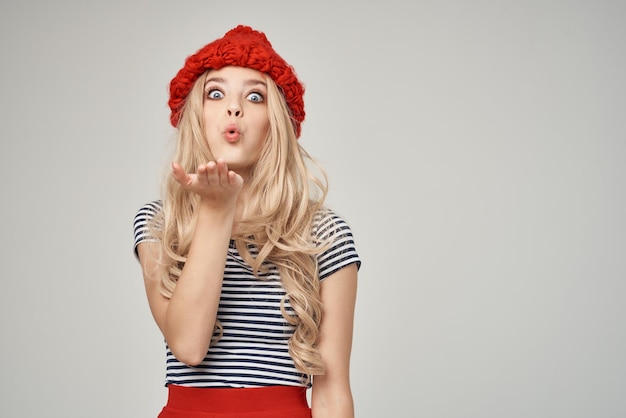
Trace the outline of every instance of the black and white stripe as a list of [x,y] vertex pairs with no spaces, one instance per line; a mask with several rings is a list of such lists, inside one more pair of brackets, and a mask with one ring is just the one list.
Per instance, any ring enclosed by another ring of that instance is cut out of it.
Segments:
[[134,252],[136,257],[138,256],[137,251],[137,245],[142,242],[147,241],[156,241],[150,234],[149,227],[149,222],[155,217],[157,213],[162,207],[161,201],[153,201],[142,206],[135,215],[133,227],[134,229]]
[[[177,361],[166,344],[166,384],[173,384],[197,387],[256,387],[272,385],[303,386],[307,385],[307,377],[297,370],[288,352],[288,341],[294,331],[294,327],[286,322],[280,310],[280,303],[286,293],[281,285],[277,267],[270,265],[267,271],[258,278],[253,275],[251,267],[244,262],[232,241],[228,250],[218,315],[223,327],[223,335],[217,343],[211,347],[202,363],[194,368]],[[333,246],[318,256],[320,281],[347,265],[355,263],[360,267],[360,260],[356,251],[351,231],[346,222],[331,211],[317,217],[314,226],[314,233],[321,239],[333,238]],[[151,239],[147,227],[149,221],[161,207],[161,202],[153,202],[141,207],[135,218],[135,252],[138,243]],[[288,313],[294,313],[287,300],[284,305]],[[256,255],[256,248],[250,248],[251,254]]]

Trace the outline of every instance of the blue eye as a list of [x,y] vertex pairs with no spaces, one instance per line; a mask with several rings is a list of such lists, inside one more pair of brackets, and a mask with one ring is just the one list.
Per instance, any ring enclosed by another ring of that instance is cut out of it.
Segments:
[[264,101],[264,99],[263,95],[257,92],[251,92],[247,97],[247,99],[253,102],[259,102],[259,103]]
[[206,96],[208,99],[212,99],[215,100],[220,99],[224,97],[224,95],[221,91],[216,89],[212,89],[207,92]]

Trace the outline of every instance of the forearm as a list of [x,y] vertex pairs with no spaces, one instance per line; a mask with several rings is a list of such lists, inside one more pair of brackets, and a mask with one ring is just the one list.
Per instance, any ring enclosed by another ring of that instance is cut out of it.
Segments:
[[322,409],[316,408],[312,408],[312,418],[354,418],[354,410],[352,404],[348,405],[346,404],[344,405],[335,405],[327,407]]
[[354,418],[354,408],[352,396],[349,394],[344,395],[334,396],[325,400],[326,401],[313,400],[312,405],[312,418]]
[[224,270],[233,221],[233,210],[217,210],[201,205],[193,238],[185,264],[169,303],[166,315],[164,335],[172,352],[180,361],[192,365],[199,363],[204,358],[212,336],[218,309]]
[[311,397],[312,414],[314,418],[354,418],[354,408],[350,380],[350,357],[352,344],[353,324],[356,291],[357,267],[353,264],[334,273],[325,279],[321,286],[321,295],[324,308],[317,343],[317,347],[325,363],[326,371],[323,375],[314,375]]
[[311,398],[312,418],[354,418],[354,407],[352,393],[348,376],[348,370],[344,373],[337,373],[327,370],[327,373],[323,375],[317,375],[313,377],[313,384]]

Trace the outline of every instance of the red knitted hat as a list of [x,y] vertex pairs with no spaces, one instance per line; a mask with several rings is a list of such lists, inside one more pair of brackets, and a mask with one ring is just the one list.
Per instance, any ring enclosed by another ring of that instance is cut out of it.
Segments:
[[296,134],[299,138],[301,130],[301,124],[305,116],[303,96],[304,88],[298,79],[292,66],[276,53],[264,33],[255,30],[247,26],[240,25],[226,33],[223,37],[208,44],[186,59],[184,67],[180,69],[170,83],[170,98],[168,102],[171,112],[170,122],[176,128],[187,96],[198,77],[209,69],[218,69],[230,65],[251,68],[269,75],[282,91],[291,114]]

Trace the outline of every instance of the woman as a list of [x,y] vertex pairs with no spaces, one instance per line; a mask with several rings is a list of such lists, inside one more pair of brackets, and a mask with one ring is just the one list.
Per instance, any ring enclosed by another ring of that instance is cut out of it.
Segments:
[[[354,417],[349,371],[357,277],[360,262],[348,223],[324,205],[327,183],[313,175],[308,166],[314,162],[297,141],[305,114],[303,104],[304,89],[292,68],[276,53],[263,33],[240,25],[193,54],[170,83],[171,122],[178,134],[171,171],[164,183],[163,199],[142,206],[135,218],[135,252],[141,264],[150,310],[166,341],[168,402],[159,417],[289,417]],[[311,387],[311,406],[307,403],[306,390]]]

